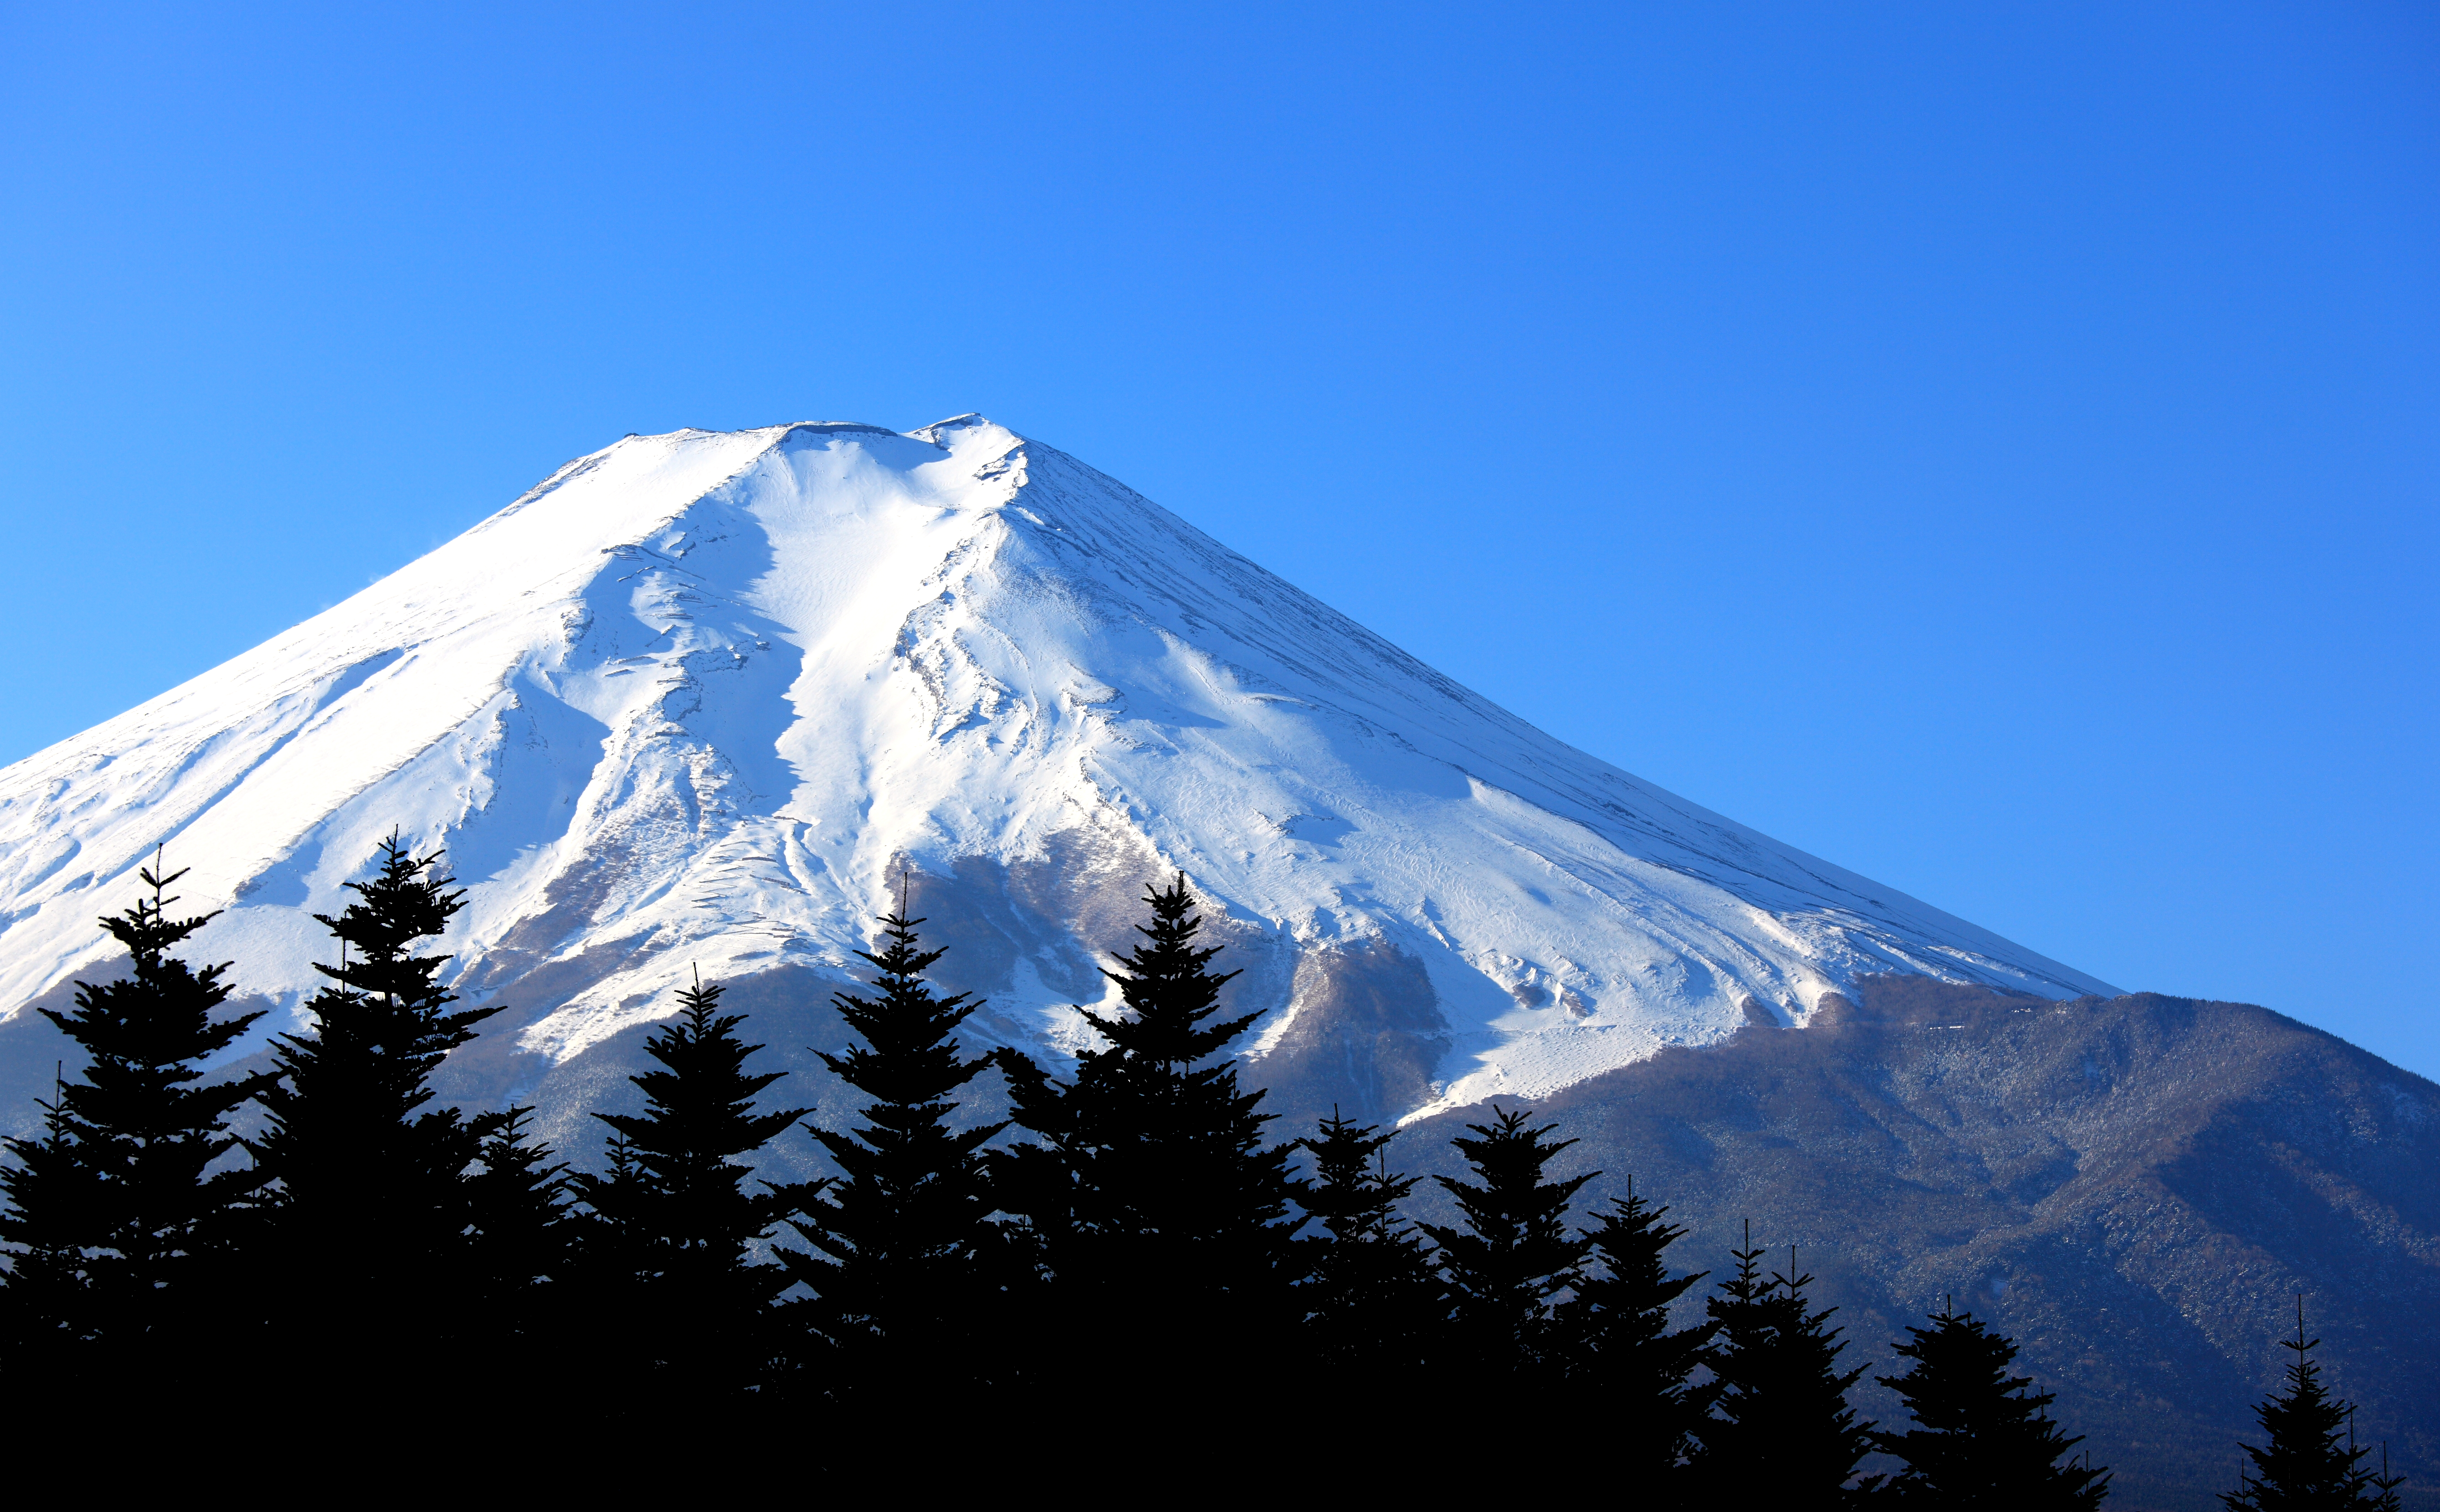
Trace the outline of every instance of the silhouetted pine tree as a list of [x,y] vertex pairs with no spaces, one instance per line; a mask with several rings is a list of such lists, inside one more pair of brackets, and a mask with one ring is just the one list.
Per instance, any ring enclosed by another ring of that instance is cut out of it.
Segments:
[[1002,1052],[1015,1123],[1043,1141],[1001,1153],[994,1161],[1004,1207],[1024,1216],[1052,1278],[1066,1337],[1068,1368],[1129,1383],[1121,1407],[1189,1413],[1250,1393],[1293,1335],[1296,1252],[1289,1148],[1263,1146],[1259,1091],[1241,1090],[1233,1060],[1214,1059],[1257,1016],[1216,1020],[1219,988],[1233,976],[1207,969],[1217,949],[1194,944],[1200,922],[1181,874],[1167,891],[1147,890],[1153,923],[1138,927],[1146,940],[1107,975],[1120,988],[1127,1012],[1108,1017],[1084,1011],[1106,1044],[1082,1053],[1073,1083],[1058,1084],[1022,1053]]
[[79,982],[73,1010],[43,1014],[90,1056],[80,1082],[58,1088],[42,1141],[9,1140],[19,1165],[0,1173],[11,1208],[0,1221],[0,1238],[23,1247],[0,1302],[13,1317],[9,1331],[33,1345],[75,1339],[76,1354],[48,1361],[122,1388],[161,1388],[197,1356],[198,1335],[211,1331],[220,1308],[209,1268],[214,1251],[229,1241],[229,1210],[260,1178],[243,1168],[205,1173],[238,1142],[225,1130],[228,1114],[267,1084],[267,1076],[240,1077],[205,1085],[197,1063],[233,1044],[261,1014],[213,1018],[229,995],[225,963],[193,968],[168,953],[214,916],[169,918],[164,890],[184,874],[146,869],[138,876],[151,892],[124,914],[100,921],[132,958],[128,976],[100,985]]
[[900,909],[885,917],[880,953],[857,952],[880,973],[874,999],[841,992],[832,999],[864,1043],[822,1059],[847,1084],[875,1100],[861,1110],[867,1124],[850,1134],[811,1129],[845,1174],[791,1224],[819,1254],[779,1251],[791,1275],[815,1294],[795,1308],[837,1353],[829,1369],[845,1393],[884,1410],[921,1403],[929,1411],[955,1411],[959,1392],[1006,1378],[1017,1363],[993,1327],[1009,1305],[1011,1246],[989,1216],[995,1206],[979,1148],[1007,1125],[1000,1123],[959,1131],[948,1127],[953,1094],[994,1062],[960,1055],[955,1031],[978,1007],[965,994],[938,999],[923,975],[944,952],[924,950],[902,901]]
[[1875,1447],[1905,1461],[1907,1468],[1889,1482],[1886,1489],[1926,1506],[2057,1512],[2096,1507],[2106,1496],[2109,1472],[2057,1462],[2081,1438],[2066,1435],[2045,1412],[2054,1395],[2026,1393],[2032,1379],[2007,1374],[2018,1346],[1972,1317],[1944,1308],[1929,1329],[1909,1327],[1910,1341],[1894,1345],[1897,1355],[1913,1362],[1903,1376],[1877,1378],[1904,1398],[1918,1427],[1904,1433],[1873,1432]]
[[587,1292],[618,1312],[594,1319],[596,1358],[629,1408],[648,1410],[743,1393],[764,1382],[780,1351],[773,1302],[791,1283],[782,1265],[753,1262],[750,1251],[807,1201],[819,1185],[757,1183],[762,1191],[747,1190],[753,1169],[733,1160],[756,1151],[809,1109],[752,1110],[755,1098],[786,1072],[746,1073],[743,1064],[762,1046],[744,1043],[734,1034],[745,1016],[718,1014],[719,985],[697,983],[679,992],[680,1017],[646,1041],[645,1052],[664,1067],[630,1078],[647,1096],[645,1114],[593,1114],[613,1128],[608,1177],[579,1173],[572,1179],[596,1216]]
[[1707,1416],[1714,1391],[1691,1381],[1696,1367],[1705,1362],[1715,1323],[1672,1332],[1668,1326],[1670,1305],[1708,1273],[1670,1277],[1663,1252],[1688,1231],[1662,1221],[1667,1209],[1652,1207],[1632,1191],[1628,1193],[1585,1234],[1600,1268],[1587,1270],[1558,1314],[1558,1333],[1568,1383],[1567,1397],[1583,1420],[1600,1425],[1606,1457],[1631,1474],[1666,1479],[1696,1449],[1695,1432]]
[[2354,1445],[2346,1424],[2354,1405],[2331,1396],[2309,1353],[2321,1341],[2305,1339],[2302,1295],[2297,1298],[2297,1338],[2281,1345],[2295,1356],[2286,1374],[2287,1391],[2266,1398],[2257,1408],[2257,1419],[2269,1441],[2265,1448],[2243,1447],[2253,1467],[2238,1493],[2220,1496],[2226,1506],[2245,1512],[2318,1512],[2322,1509],[2379,1507],[2392,1510],[2399,1503],[2395,1490],[2403,1481],[2377,1474],[2362,1464],[2371,1447]]
[[468,1204],[471,1226],[472,1335],[503,1345],[540,1345],[556,1339],[567,1323],[568,1291],[584,1229],[568,1208],[573,1184],[565,1162],[552,1162],[553,1150],[530,1141],[526,1125],[532,1109],[514,1107],[488,1132],[478,1150],[478,1167],[468,1179]]
[[8,1139],[5,1148],[19,1163],[0,1170],[0,1188],[9,1197],[10,1209],[0,1220],[0,1237],[9,1246],[9,1264],[0,1287],[0,1380],[14,1386],[27,1379],[74,1380],[92,1325],[86,1287],[84,1237],[98,1227],[90,1211],[99,1186],[82,1168],[79,1150],[66,1135],[63,1086],[56,1075],[53,1099],[36,1103],[45,1112],[45,1134],[40,1140]]
[[1738,1269],[1706,1305],[1720,1333],[1710,1362],[1720,1391],[1716,1416],[1700,1424],[1700,1480],[1709,1490],[1750,1500],[1784,1496],[1815,1506],[1857,1500],[1877,1486],[1880,1477],[1867,1477],[1851,1487],[1856,1467],[1871,1447],[1872,1423],[1859,1423],[1844,1395],[1864,1373],[1863,1367],[1840,1374],[1837,1368],[1840,1331],[1823,1326],[1836,1310],[1809,1311],[1803,1292],[1812,1277],[1792,1272],[1763,1277],[1757,1267],[1764,1251],[1749,1247],[1732,1252]]
[[1347,1372],[1349,1379],[1389,1378],[1430,1361],[1447,1326],[1447,1290],[1417,1231],[1398,1216],[1395,1206],[1408,1196],[1417,1179],[1390,1173],[1383,1151],[1392,1136],[1338,1117],[1336,1110],[1319,1125],[1319,1137],[1301,1142],[1315,1158],[1315,1173],[1301,1204],[1325,1233],[1305,1240],[1307,1279],[1299,1287],[1311,1355],[1326,1369]]
[[1472,1164],[1480,1185],[1435,1177],[1455,1197],[1466,1228],[1422,1225],[1438,1246],[1437,1259],[1451,1294],[1452,1324],[1447,1346],[1452,1359],[1474,1377],[1502,1382],[1493,1411],[1522,1409],[1530,1394],[1555,1381],[1564,1369],[1552,1325],[1552,1300],[1578,1281],[1590,1240],[1570,1233],[1564,1219],[1571,1197],[1598,1172],[1556,1181],[1545,1179],[1549,1160],[1577,1142],[1551,1140],[1555,1125],[1529,1127],[1530,1110],[1503,1111],[1494,1106],[1494,1124],[1466,1125],[1479,1138],[1451,1141]]
[[393,836],[381,843],[379,870],[338,918],[315,915],[342,942],[341,964],[314,967],[332,981],[307,1004],[319,1020],[314,1035],[278,1035],[275,1049],[277,1082],[258,1094],[269,1125],[248,1146],[270,1187],[265,1196],[264,1275],[273,1279],[263,1308],[273,1321],[274,1350],[298,1380],[380,1383],[402,1396],[423,1390],[411,1362],[434,1358],[438,1342],[471,1325],[478,1274],[471,1172],[514,1114],[425,1107],[436,1095],[427,1079],[451,1051],[475,1037],[475,1025],[499,1008],[450,1011],[456,997],[434,980],[449,957],[410,955],[414,941],[440,936],[464,898],[439,871],[440,852],[417,857]]

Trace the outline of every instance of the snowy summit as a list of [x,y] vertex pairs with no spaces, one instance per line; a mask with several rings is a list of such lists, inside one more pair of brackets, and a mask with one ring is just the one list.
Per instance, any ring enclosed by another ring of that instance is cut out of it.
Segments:
[[1075,459],[969,415],[907,433],[837,423],[630,438],[570,464],[465,534],[303,624],[116,719],[0,771],[0,999],[15,1008],[111,957],[95,919],[133,900],[135,870],[165,844],[189,907],[224,909],[199,946],[294,1017],[332,945],[318,924],[394,827],[419,848],[443,847],[470,902],[448,937],[460,993],[514,1007],[493,1024],[550,1064],[672,1010],[671,989],[691,969],[730,981],[790,965],[837,979],[906,868],[992,1011],[975,1026],[1037,1051],[1074,1046],[1076,1000],[1101,1000],[1094,963],[1123,944],[1143,882],[1183,870],[1243,968],[1240,1002],[1265,1015],[1242,1053],[1261,1060],[1332,1035],[1396,1049],[1368,1086],[1376,1114],[1402,1118],[1505,1092],[1528,1097],[1758,1020],[1803,1025],[1823,998],[1869,973],[1920,974],[2065,999],[2109,986],[1671,795],[1537,731]]

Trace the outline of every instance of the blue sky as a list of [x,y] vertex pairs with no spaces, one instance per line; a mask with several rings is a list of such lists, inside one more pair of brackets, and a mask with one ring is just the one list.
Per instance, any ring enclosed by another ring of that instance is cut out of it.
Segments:
[[2054,4],[1728,6],[8,6],[0,34],[0,506],[12,653],[0,659],[0,762],[65,737],[260,640],[464,529],[566,459],[631,432],[849,418],[906,428],[973,409],[1077,454],[1552,731],[1634,772],[2126,987],[2262,1001],[2440,1075],[2440,992],[2434,989],[2435,495],[2440,444],[2440,12],[2409,4]]

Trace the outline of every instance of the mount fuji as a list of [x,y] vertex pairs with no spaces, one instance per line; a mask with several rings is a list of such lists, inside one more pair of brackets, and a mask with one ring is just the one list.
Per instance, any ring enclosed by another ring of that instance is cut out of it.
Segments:
[[629,438],[572,462],[468,532],[285,634],[98,728],[0,771],[0,1003],[24,1005],[101,963],[110,947],[94,921],[134,896],[134,872],[165,846],[191,908],[222,909],[198,948],[235,961],[241,989],[278,1007],[263,1030],[296,1028],[346,881],[364,875],[379,837],[443,849],[470,901],[445,943],[460,994],[509,1001],[520,1081],[662,1014],[688,972],[734,981],[786,965],[840,974],[904,873],[922,878],[924,909],[965,909],[960,974],[992,1000],[984,1034],[1055,1054],[1086,1032],[1072,1004],[1103,999],[1096,955],[1122,938],[1143,881],[1184,871],[1244,969],[1238,1001],[1264,1016],[1245,1055],[1348,1063],[1341,1101],[1404,1119],[1504,1093],[1533,1097],[1755,1021],[1799,1025],[1865,975],[1913,974],[2058,999],[2111,990],[2096,980],[1666,793],[1532,729],[1079,460],[971,414],[905,434],[845,423]]
[[[188,959],[224,961],[260,1022],[226,1070],[261,1065],[264,1035],[301,1028],[332,914],[386,836],[446,856],[469,901],[443,943],[456,992],[497,1012],[434,1076],[459,1106],[531,1105],[534,1132],[575,1164],[599,1164],[601,1109],[637,1110],[641,1042],[692,971],[726,983],[785,1101],[841,1129],[859,1102],[820,1061],[849,1041],[830,999],[902,888],[943,958],[933,981],[986,999],[966,1031],[1057,1063],[1090,1033],[1074,1005],[1113,1006],[1100,965],[1131,940],[1145,883],[1187,875],[1253,1030],[1236,1049],[1284,1141],[1328,1111],[1400,1126],[1389,1157],[1404,1172],[1456,1174],[1449,1137],[1492,1098],[1524,1099],[1564,1127],[1586,1211],[1641,1179],[1688,1230],[1672,1262],[1716,1270],[1736,1242],[1799,1246],[1863,1362],[1946,1297],[1997,1322],[2132,1508],[2211,1508],[2304,1294],[2367,1439],[2391,1442],[2418,1485],[2440,1481],[2440,1087],[2262,1007],[2133,996],[1677,798],[1534,729],[1076,459],[971,415],[906,433],[834,423],[630,438],[571,463],[474,530],[284,635],[0,776],[0,1125],[25,1131],[71,1047],[36,1013],[118,968],[96,917],[127,908],[145,862],[188,869],[178,911],[218,909]],[[823,1175],[819,1146],[792,1131],[760,1155],[775,1175]],[[994,1118],[999,1079],[981,1076],[958,1117]],[[1903,1413],[1866,1375],[1856,1405],[1887,1423]],[[1412,1215],[1455,1218],[1427,1180]]]

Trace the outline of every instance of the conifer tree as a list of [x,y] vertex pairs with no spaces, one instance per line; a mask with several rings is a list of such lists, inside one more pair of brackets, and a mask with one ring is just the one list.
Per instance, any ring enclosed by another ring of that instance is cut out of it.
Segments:
[[198,1063],[236,1042],[261,1014],[215,1017],[230,994],[225,963],[194,968],[169,953],[214,915],[171,919],[165,889],[186,873],[161,874],[157,864],[137,873],[152,895],[101,924],[130,953],[129,975],[101,984],[79,982],[72,1011],[43,1014],[91,1057],[79,1083],[61,1086],[48,1105],[45,1138],[6,1142],[18,1165],[0,1174],[11,1206],[0,1222],[0,1238],[23,1247],[0,1298],[27,1345],[77,1341],[76,1363],[97,1378],[158,1384],[188,1359],[217,1307],[207,1267],[229,1239],[229,1208],[260,1179],[244,1169],[207,1170],[238,1143],[225,1129],[229,1113],[262,1089],[267,1076],[238,1077],[206,1084]]
[[1903,1376],[1877,1377],[1905,1400],[1917,1427],[1904,1433],[1872,1432],[1875,1447],[1905,1461],[1906,1468],[1887,1485],[1900,1500],[1934,1507],[2022,1509],[2026,1512],[2068,1512],[2097,1507],[2106,1496],[2109,1472],[2058,1462],[2080,1438],[2065,1434],[2045,1412],[2054,1395],[2027,1393],[2031,1378],[2008,1375],[2018,1346],[1971,1316],[1944,1307],[1929,1329],[1909,1327],[1910,1341],[1894,1345],[1897,1355],[1913,1362]]
[[269,1117],[263,1134],[247,1143],[261,1177],[274,1183],[265,1199],[266,1273],[278,1277],[262,1306],[273,1321],[273,1350],[304,1376],[355,1381],[377,1368],[385,1390],[415,1395],[424,1384],[405,1362],[432,1359],[436,1342],[471,1324],[479,1271],[471,1169],[511,1126],[513,1112],[462,1113],[455,1107],[433,1108],[429,1076],[451,1051],[475,1037],[475,1024],[500,1009],[451,1010],[457,998],[435,980],[449,957],[411,955],[414,942],[441,935],[464,900],[440,870],[440,852],[417,856],[394,835],[381,843],[378,871],[338,917],[315,915],[341,942],[341,963],[314,967],[332,981],[308,1004],[319,1022],[314,1035],[278,1035],[274,1053],[277,1080],[258,1095]]
[[573,1280],[583,1229],[568,1207],[573,1186],[565,1162],[553,1162],[553,1150],[531,1140],[527,1127],[532,1109],[513,1107],[492,1127],[478,1149],[478,1167],[468,1179],[473,1297],[470,1335],[505,1346],[521,1341],[531,1347],[555,1339],[568,1321],[566,1290]]
[[0,1222],[0,1239],[9,1246],[9,1267],[0,1280],[0,1381],[73,1379],[93,1325],[86,1287],[86,1237],[98,1227],[91,1210],[99,1183],[85,1178],[79,1150],[66,1134],[63,1079],[55,1074],[53,1098],[36,1103],[45,1112],[45,1134],[38,1140],[9,1138],[5,1148],[19,1163],[0,1170],[0,1186],[11,1204]]
[[1289,1171],[1290,1149],[1262,1144],[1261,1092],[1241,1089],[1233,1061],[1216,1057],[1257,1016],[1219,1018],[1218,991],[1234,975],[1208,969],[1218,949],[1194,944],[1201,922],[1181,874],[1169,889],[1146,891],[1153,922],[1138,929],[1146,938],[1106,976],[1119,986],[1126,1012],[1111,1017],[1080,1009],[1105,1043],[1081,1053],[1073,1083],[1057,1083],[1020,1053],[1002,1051],[1015,1123],[1041,1140],[1004,1153],[995,1161],[1004,1206],[1024,1217],[1055,1286],[1070,1371],[1091,1370],[1145,1385],[1136,1404],[1183,1412],[1245,1395],[1294,1331],[1295,1221],[1288,1211],[1300,1188]]
[[1418,1231],[1399,1217],[1395,1206],[1409,1194],[1417,1179],[1389,1172],[1384,1148],[1393,1136],[1334,1114],[1319,1124],[1319,1136],[1301,1143],[1314,1157],[1316,1172],[1301,1203],[1324,1233],[1300,1242],[1310,1251],[1300,1291],[1308,1337],[1308,1352],[1321,1367],[1359,1379],[1418,1369],[1431,1359],[1441,1344],[1448,1311],[1446,1288]]
[[719,985],[697,982],[679,993],[680,1016],[648,1039],[644,1049],[663,1068],[630,1077],[648,1099],[644,1114],[595,1113],[613,1129],[609,1175],[576,1174],[577,1191],[597,1216],[592,1245],[598,1259],[587,1288],[623,1312],[615,1325],[600,1325],[600,1361],[635,1409],[738,1395],[765,1381],[780,1349],[773,1304],[791,1282],[782,1265],[754,1261],[751,1250],[809,1199],[818,1185],[758,1183],[749,1191],[752,1167],[736,1163],[809,1111],[800,1107],[754,1112],[755,1098],[786,1072],[747,1073],[744,1063],[762,1046],[742,1042],[735,1032],[745,1016],[718,1013]]
[[2268,1396],[2257,1408],[2257,1420],[2268,1440],[2266,1447],[2242,1446],[2253,1466],[2237,1493],[2220,1496],[2225,1505],[2239,1512],[2303,1512],[2344,1508],[2395,1508],[2400,1479],[2377,1473],[2364,1465],[2371,1447],[2355,1445],[2348,1425],[2353,1405],[2331,1395],[2310,1353],[2321,1341],[2305,1340],[2303,1297],[2297,1297],[2297,1337],[2281,1344],[2294,1356],[2286,1373],[2287,1391]]
[[1717,1327],[1711,1323],[1673,1332],[1668,1328],[1670,1305],[1703,1279],[1707,1271],[1671,1278],[1662,1255],[1687,1230],[1663,1221],[1667,1209],[1653,1207],[1634,1193],[1630,1178],[1629,1192],[1585,1234],[1600,1266],[1586,1271],[1557,1318],[1570,1399],[1584,1417],[1601,1424],[1611,1453],[1620,1463],[1648,1476],[1666,1477],[1696,1449],[1695,1436],[1715,1393],[1692,1381]]
[[1438,1245],[1439,1265],[1450,1289],[1453,1326],[1448,1345],[1455,1360],[1480,1377],[1508,1379],[1510,1405],[1522,1406],[1524,1390],[1554,1381],[1564,1369],[1553,1330],[1553,1300],[1577,1283],[1591,1242],[1570,1232],[1564,1219],[1571,1197],[1597,1171],[1564,1180],[1549,1180],[1544,1170],[1552,1158],[1577,1142],[1551,1140],[1555,1125],[1529,1127],[1531,1110],[1502,1111],[1495,1104],[1493,1124],[1466,1125],[1477,1138],[1457,1137],[1452,1142],[1473,1167],[1480,1184],[1435,1177],[1455,1197],[1466,1227],[1421,1226]]
[[823,1060],[845,1083],[875,1100],[861,1111],[867,1124],[851,1134],[811,1129],[845,1174],[790,1223],[818,1253],[780,1251],[790,1275],[815,1295],[797,1308],[837,1353],[831,1366],[845,1394],[884,1409],[920,1402],[940,1411],[959,1377],[969,1389],[1007,1377],[1014,1363],[991,1326],[1007,1305],[1011,1249],[988,1215],[995,1210],[979,1148],[1007,1125],[999,1123],[958,1131],[947,1126],[955,1093],[993,1063],[992,1056],[961,1057],[955,1031],[978,1007],[965,994],[936,998],[924,976],[944,952],[923,950],[902,896],[899,909],[884,917],[881,949],[858,954],[880,973],[874,999],[841,992],[832,999],[863,1043]]
[[1837,1369],[1840,1330],[1824,1326],[1836,1309],[1809,1310],[1803,1289],[1814,1278],[1797,1271],[1792,1250],[1788,1273],[1765,1276],[1758,1268],[1764,1252],[1750,1245],[1749,1227],[1747,1248],[1732,1251],[1736,1271],[1707,1303],[1707,1313],[1720,1330],[1710,1362],[1720,1391],[1716,1415],[1701,1424],[1701,1480],[1707,1486],[1750,1499],[1786,1497],[1818,1506],[1857,1501],[1876,1488],[1880,1477],[1868,1477],[1851,1485],[1857,1464],[1872,1446],[1871,1430],[1846,1404],[1845,1394],[1864,1374],[1866,1366],[1843,1373]]

